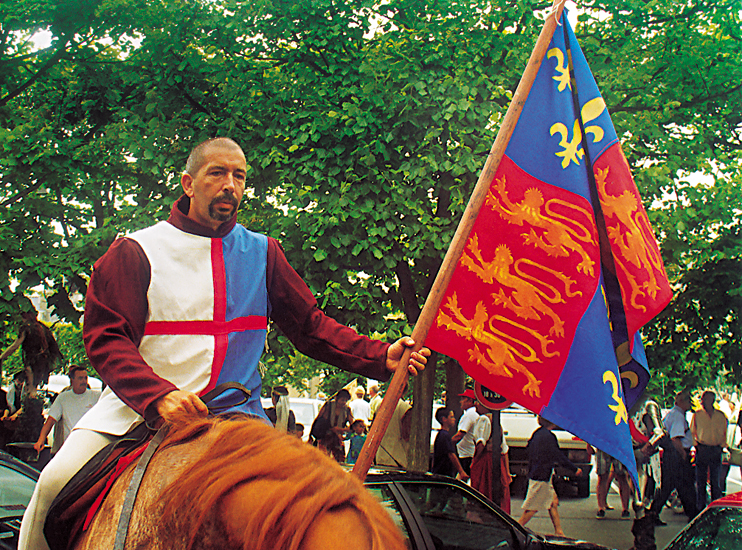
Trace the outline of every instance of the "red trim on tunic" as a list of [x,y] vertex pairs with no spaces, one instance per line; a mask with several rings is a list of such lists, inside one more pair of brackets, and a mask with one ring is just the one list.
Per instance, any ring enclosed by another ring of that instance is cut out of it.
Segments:
[[[223,244],[221,239],[215,238],[211,238],[211,254],[212,274],[214,290],[214,305],[213,318],[215,322],[224,322],[226,319],[227,298],[226,293],[226,271],[223,253]],[[207,385],[201,393],[202,395],[216,387],[216,383],[222,368],[227,353],[228,343],[228,334],[215,334],[215,346],[210,379]]]
[[241,332],[249,330],[257,330],[266,329],[267,325],[267,318],[264,316],[246,316],[227,321],[154,321],[148,322],[145,326],[145,335],[211,335],[216,336],[227,335],[234,332]]
[[213,317],[214,321],[224,321],[226,318],[226,306],[227,302],[226,289],[226,272],[223,254],[223,244],[221,239],[215,239],[211,238],[211,254],[212,272],[214,291],[214,306]]

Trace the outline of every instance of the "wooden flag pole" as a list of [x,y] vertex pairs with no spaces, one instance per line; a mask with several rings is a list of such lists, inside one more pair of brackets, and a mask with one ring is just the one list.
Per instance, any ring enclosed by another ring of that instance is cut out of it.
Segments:
[[[407,365],[412,352],[421,348],[434,321],[441,302],[472,229],[517,123],[522,110],[562,14],[566,0],[556,0],[549,15],[546,19],[517,88],[464,213],[411,335],[415,342],[415,347],[406,349],[400,365]],[[353,473],[363,481],[374,460],[376,453],[393,414],[406,386],[409,374],[406,368],[399,368],[393,375],[390,385],[376,414],[365,443],[353,468]]]

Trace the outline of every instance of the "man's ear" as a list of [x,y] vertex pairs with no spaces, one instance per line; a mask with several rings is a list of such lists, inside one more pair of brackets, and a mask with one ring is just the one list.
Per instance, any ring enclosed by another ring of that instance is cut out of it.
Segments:
[[181,178],[181,185],[185,193],[188,197],[192,198],[194,194],[193,187],[193,178],[188,173],[184,173]]

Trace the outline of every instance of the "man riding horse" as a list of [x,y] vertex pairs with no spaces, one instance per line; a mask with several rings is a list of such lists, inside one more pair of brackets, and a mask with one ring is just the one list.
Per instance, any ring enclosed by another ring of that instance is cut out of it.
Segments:
[[[56,495],[81,467],[100,450],[146,420],[150,426],[169,421],[185,412],[202,417],[209,411],[199,397],[226,380],[241,382],[251,393],[250,399],[233,409],[266,419],[260,400],[261,380],[257,365],[265,342],[268,316],[274,321],[302,353],[366,377],[385,380],[400,365],[404,349],[415,344],[409,337],[391,344],[369,339],[325,316],[301,277],[290,267],[277,240],[247,230],[235,222],[238,206],[244,192],[247,168],[244,154],[239,145],[229,138],[216,138],[197,145],[190,154],[181,181],[184,193],[173,206],[169,219],[115,241],[103,257],[96,262],[86,297],[84,340],[91,363],[108,386],[95,407],[81,419],[63,447],[43,471],[23,519],[19,545],[20,550],[49,548],[42,532],[48,509]],[[424,368],[429,350],[413,353],[407,367],[412,375]]]

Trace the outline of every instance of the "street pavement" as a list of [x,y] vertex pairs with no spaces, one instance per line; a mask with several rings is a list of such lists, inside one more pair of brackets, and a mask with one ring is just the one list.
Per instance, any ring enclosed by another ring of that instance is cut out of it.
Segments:
[[[560,499],[559,513],[565,535],[572,538],[589,541],[619,550],[629,550],[634,543],[631,531],[634,516],[633,511],[631,519],[621,519],[621,502],[614,483],[608,497],[608,504],[615,509],[606,512],[606,518],[596,520],[597,504],[595,493],[596,477],[593,473],[591,477],[591,496],[584,499],[567,497]],[[669,525],[655,528],[655,539],[658,550],[663,549],[687,523],[685,514],[676,514],[666,506],[661,514],[661,519]],[[553,534],[553,527],[547,512],[540,512],[527,524],[528,528],[538,533]],[[739,468],[733,466],[727,480],[727,494],[742,490],[742,482]],[[512,498],[511,503],[512,516],[517,520],[520,516],[523,499]]]

